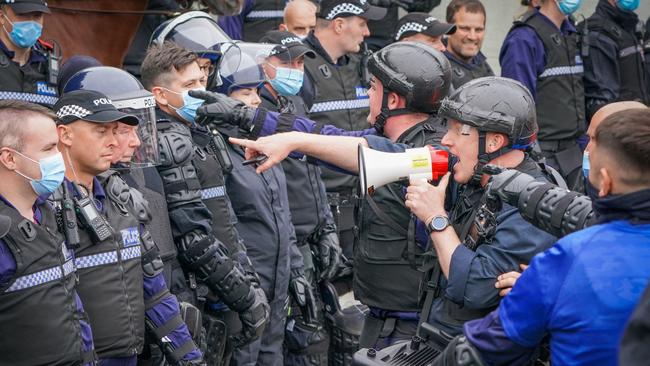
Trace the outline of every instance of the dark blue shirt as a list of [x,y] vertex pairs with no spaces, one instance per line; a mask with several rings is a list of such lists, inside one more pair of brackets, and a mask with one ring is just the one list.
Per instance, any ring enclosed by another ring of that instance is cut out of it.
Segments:
[[[517,80],[527,87],[536,99],[537,78],[545,69],[547,60],[543,44],[533,28],[526,26],[520,26],[513,29],[508,33],[500,51],[499,59],[502,71],[501,76]],[[566,18],[561,25],[560,30],[562,34],[566,35],[577,32],[575,28]],[[538,15],[555,28],[557,28],[551,20],[537,10]]]
[[[245,0],[242,10],[239,14],[231,16],[219,16],[217,22],[224,32],[234,40],[243,40],[243,24],[247,15],[251,12],[255,3],[255,0]],[[261,37],[262,33],[258,36]]]

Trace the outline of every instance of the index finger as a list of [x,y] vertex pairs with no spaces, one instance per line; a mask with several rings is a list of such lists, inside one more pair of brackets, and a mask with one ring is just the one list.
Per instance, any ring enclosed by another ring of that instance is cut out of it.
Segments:
[[254,148],[255,142],[256,141],[231,137],[229,138],[229,142],[233,143],[233,144],[241,146],[247,148]]

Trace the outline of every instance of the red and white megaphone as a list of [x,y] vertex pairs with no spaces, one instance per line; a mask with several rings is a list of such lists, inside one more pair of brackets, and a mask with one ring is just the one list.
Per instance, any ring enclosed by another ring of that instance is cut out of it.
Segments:
[[435,181],[443,177],[450,170],[449,155],[447,150],[437,149],[430,145],[420,148],[407,149],[402,153],[386,153],[371,149],[360,144],[358,150],[359,175],[362,195],[371,194],[378,188],[389,183],[401,180],[422,178]]

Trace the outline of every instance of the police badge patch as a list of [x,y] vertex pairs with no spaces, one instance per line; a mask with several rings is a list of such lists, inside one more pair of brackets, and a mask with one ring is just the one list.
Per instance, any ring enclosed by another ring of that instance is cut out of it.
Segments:
[[324,64],[318,67],[322,74],[325,78],[330,78],[332,74],[330,69],[329,69],[328,65]]
[[124,248],[133,246],[140,245],[140,237],[138,229],[135,227],[132,227],[121,230],[122,239]]

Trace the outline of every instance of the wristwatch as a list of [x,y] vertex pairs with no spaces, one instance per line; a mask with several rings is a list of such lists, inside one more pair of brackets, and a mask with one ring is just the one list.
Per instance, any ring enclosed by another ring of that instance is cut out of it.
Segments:
[[447,216],[443,215],[437,215],[433,217],[433,218],[426,226],[426,228],[429,235],[433,232],[439,232],[445,230],[450,224],[449,219]]

